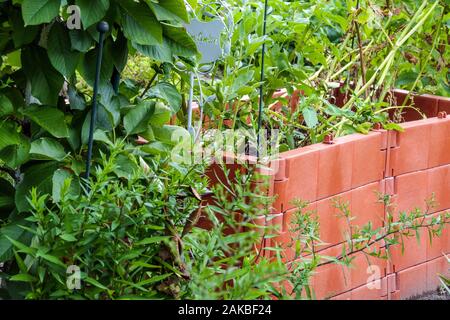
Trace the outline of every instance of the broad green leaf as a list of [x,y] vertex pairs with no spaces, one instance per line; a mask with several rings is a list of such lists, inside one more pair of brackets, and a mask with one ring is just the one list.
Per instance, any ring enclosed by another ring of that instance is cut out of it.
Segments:
[[31,83],[32,95],[38,99],[43,104],[52,105],[56,105],[60,91],[64,82],[64,78],[51,64],[46,50],[38,46],[32,46],[22,50],[21,60],[24,71]]
[[146,56],[159,61],[171,63],[173,61],[173,57],[169,41],[168,39],[164,38],[162,44],[158,45],[150,45],[146,46],[138,44],[134,42],[132,42],[132,46],[140,53]]
[[310,128],[313,128],[317,126],[318,122],[317,114],[315,109],[311,107],[305,107],[302,111],[303,116],[307,126]]
[[71,242],[76,242],[77,240],[77,239],[74,235],[65,233],[61,235],[60,234],[60,238],[64,240],[64,241]]
[[13,257],[13,243],[8,239],[21,240],[26,232],[21,226],[26,226],[30,224],[30,223],[24,220],[18,220],[4,226],[0,229],[0,261],[6,261]]
[[0,151],[9,146],[16,145],[20,144],[21,141],[20,136],[14,124],[10,122],[0,122]]
[[152,9],[156,16],[158,20],[162,21],[163,20],[181,22],[189,22],[189,17],[187,13],[185,4],[183,0],[166,0],[156,3],[151,0],[146,0],[146,1]]
[[[81,75],[92,88],[94,86],[95,78],[96,66],[96,62],[98,54],[98,48],[94,48],[84,55],[81,65],[79,69]],[[105,50],[103,56],[100,75],[100,91],[105,85],[105,84],[109,83],[112,76],[113,68],[113,61],[111,55],[106,53],[111,51],[111,42],[107,41],[105,44]]]
[[158,45],[162,43],[162,27],[150,8],[145,3],[137,3],[131,0],[124,0],[119,3],[124,9],[126,13],[123,18],[123,29],[126,37],[139,44],[144,45]]
[[16,145],[12,145],[7,147],[0,151],[0,158],[7,166],[11,168],[16,169],[27,161],[29,160],[30,143],[28,139],[22,135],[20,137],[20,143]]
[[349,117],[347,118],[354,116],[354,112],[351,110],[344,110],[341,108],[336,107],[336,106],[329,103],[328,104],[327,102],[326,107],[324,110],[325,113],[331,116],[338,116]]
[[113,48],[112,52],[111,52],[114,65],[119,72],[122,72],[126,65],[128,57],[128,41],[125,37],[123,33],[120,31],[118,33],[116,41],[113,43],[112,48]]
[[46,162],[40,164],[34,165],[30,167],[24,172],[24,176],[22,181],[17,185],[15,197],[15,201],[18,212],[24,212],[30,209],[31,207],[28,201],[32,187],[36,187],[39,194],[52,194],[52,180],[54,172],[58,169],[58,164],[55,162]]
[[7,96],[0,94],[0,117],[11,114],[14,112],[14,108],[10,100]]
[[63,146],[57,141],[53,139],[49,138],[40,138],[40,139],[33,141],[31,144],[30,154],[32,159],[41,160],[51,160],[62,161],[67,155],[65,151]]
[[181,28],[167,25],[163,25],[163,31],[164,37],[167,41],[167,44],[170,48],[173,55],[185,57],[192,57],[197,55],[198,53],[197,47],[195,43],[188,33],[187,33],[185,28]]
[[22,13],[25,25],[36,25],[50,22],[53,18],[57,16],[59,12],[61,0],[23,0],[22,5]]
[[231,91],[230,95],[236,94],[240,90],[243,88],[246,88],[248,83],[254,78],[254,70],[252,70],[248,68],[244,69],[241,69],[230,87]]
[[102,142],[112,147],[113,146],[113,142],[112,142],[104,131],[100,130],[96,130],[94,133],[94,141],[97,141]]
[[13,186],[12,186],[10,182],[0,177],[0,219],[4,219],[3,214],[4,212],[7,216],[14,208],[14,198],[15,190]]
[[65,122],[65,118],[63,112],[58,109],[52,107],[42,106],[31,106],[21,111],[23,115],[29,118],[45,130],[57,138],[65,138],[69,137],[69,133],[68,128]]
[[164,155],[170,152],[170,146],[164,143],[159,141],[156,141],[145,145],[141,147],[142,151],[143,151],[151,155]]
[[123,178],[130,179],[131,176],[139,169],[136,163],[129,158],[128,156],[122,154],[117,157],[116,163],[116,167],[114,168],[114,172],[119,178]]
[[64,26],[60,23],[54,23],[49,33],[47,49],[49,58],[54,68],[67,78],[71,77],[75,71],[80,57],[80,53],[76,51],[72,51],[71,46],[71,41],[68,33]]
[[[101,103],[98,108],[97,120],[95,124],[95,129],[94,134],[98,130],[103,130],[108,132],[113,129],[113,120],[109,112],[105,108]],[[89,136],[91,117],[91,110],[86,115],[82,128],[81,135],[81,141],[82,145],[87,144]]]
[[83,95],[78,93],[78,91],[72,85],[68,85],[68,94],[70,106],[72,110],[84,110],[86,107],[86,101]]
[[400,74],[397,79],[395,85],[398,87],[406,86],[411,85],[414,83],[419,75],[417,72],[411,71],[410,72],[409,70],[405,72],[405,71]]
[[185,129],[181,127],[170,125],[165,125],[161,128],[153,128],[154,133],[157,140],[167,144],[172,145],[172,146],[177,144],[181,141],[185,141],[190,138],[190,136],[189,132]]
[[25,26],[20,9],[13,11],[10,16],[10,20],[13,30],[12,37],[16,48],[19,48],[24,45],[31,43],[35,39],[39,32],[39,26]]
[[149,123],[149,121],[155,111],[155,106],[154,102],[147,102],[145,101],[138,104],[125,115],[124,120],[124,127],[128,135],[136,134],[147,130]]
[[153,115],[151,116],[150,120],[150,124],[155,127],[161,127],[169,123],[171,117],[172,111],[171,109],[162,103],[157,103],[155,106],[155,110]]
[[159,98],[165,100],[170,105],[173,114],[177,113],[180,110],[182,102],[182,97],[181,95],[175,86],[169,83],[165,82],[160,82],[149,90],[146,97],[153,98]]
[[69,32],[69,36],[71,40],[71,48],[74,50],[85,53],[86,52],[93,46],[95,42],[94,41],[88,32],[83,30],[70,30]]
[[98,22],[105,16],[108,9],[110,5],[109,0],[75,0],[75,4],[79,6],[81,15],[81,20],[83,24],[83,28],[86,30],[92,25]]

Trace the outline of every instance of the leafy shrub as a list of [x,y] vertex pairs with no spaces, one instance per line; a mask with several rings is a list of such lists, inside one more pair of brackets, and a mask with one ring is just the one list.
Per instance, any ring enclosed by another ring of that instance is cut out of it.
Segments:
[[[279,259],[269,259],[264,256],[268,249],[263,239],[271,235],[272,227],[257,225],[257,219],[265,218],[269,219],[270,207],[272,199],[266,195],[266,179],[256,172],[254,167],[248,167],[245,173],[239,173],[231,180],[222,181],[213,188],[214,195],[210,203],[205,209],[211,225],[210,231],[197,229],[185,239],[186,260],[190,261],[191,279],[188,284],[189,296],[195,299],[270,299],[277,291],[277,284],[285,279],[287,272],[285,265]],[[255,180],[262,181],[255,188]],[[226,168],[222,168],[225,172],[229,172]]]
[[[186,225],[191,214],[198,211],[198,200],[191,191],[197,186],[200,191],[203,185],[197,170],[187,168],[183,170],[168,163],[151,161],[148,165],[123,150],[123,146],[119,143],[111,147],[111,154],[102,156],[101,164],[96,168],[90,189],[75,197],[70,193],[74,182],[69,176],[60,186],[59,201],[47,201],[52,197],[47,194],[39,194],[34,187],[29,200],[33,215],[22,220],[13,222],[9,225],[23,228],[29,241],[16,240],[6,235],[4,236],[15,246],[11,253],[15,256],[15,264],[8,263],[9,268],[2,277],[7,281],[6,288],[9,297],[24,297],[28,299],[107,299],[176,297],[178,293],[173,288],[171,292],[161,289],[162,284],[170,282],[175,286],[184,278],[189,278],[184,262],[180,259],[178,230]],[[82,287],[78,290],[70,290],[67,285],[67,268],[74,265],[80,270]],[[124,168],[120,166],[123,157],[130,159],[134,169],[124,177],[123,172]],[[17,287],[17,283],[25,284]]]
[[[194,58],[197,54],[196,45],[181,25],[189,19],[183,0],[172,0],[159,4],[147,1],[119,0],[84,1],[80,0],[60,1],[31,0],[17,1],[7,0],[0,3],[0,55],[2,63],[0,71],[0,170],[7,179],[1,179],[0,219],[5,219],[12,213],[24,213],[31,209],[26,199],[34,186],[40,194],[50,193],[61,176],[71,175],[75,187],[84,175],[91,116],[92,92],[94,81],[99,34],[95,25],[101,20],[108,21],[110,29],[105,36],[105,46],[99,88],[99,99],[98,114],[95,125],[95,143],[93,161],[100,159],[99,149],[108,149],[112,137],[126,137],[132,142],[138,133],[144,135],[149,142],[145,149],[155,157],[165,155],[173,146],[173,141],[167,138],[175,128],[166,126],[170,118],[182,107],[182,98],[176,87],[168,83],[155,83],[146,96],[139,96],[140,88],[132,85],[126,80],[117,85],[117,76],[126,66],[129,53],[144,51],[153,53],[153,61],[172,63],[179,57]],[[67,14],[73,4],[80,6],[81,14],[81,29],[69,29],[68,24],[73,17]],[[73,188],[72,193],[78,192],[80,186]],[[0,249],[0,261],[3,253]]]

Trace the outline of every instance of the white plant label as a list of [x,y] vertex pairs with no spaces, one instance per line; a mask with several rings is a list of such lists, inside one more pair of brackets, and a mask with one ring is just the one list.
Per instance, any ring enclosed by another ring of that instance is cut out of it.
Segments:
[[215,20],[208,22],[203,22],[196,19],[193,19],[190,24],[185,25],[187,31],[191,36],[197,45],[199,51],[202,55],[201,64],[205,64],[212,63],[219,59],[223,53],[220,40],[221,34],[225,27],[223,23],[219,20]]

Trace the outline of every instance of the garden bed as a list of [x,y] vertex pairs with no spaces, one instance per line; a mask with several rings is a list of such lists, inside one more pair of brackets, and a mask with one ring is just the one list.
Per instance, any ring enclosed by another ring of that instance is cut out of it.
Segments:
[[[352,224],[361,227],[370,221],[375,227],[382,226],[387,216],[387,206],[379,202],[377,194],[389,195],[395,208],[394,213],[397,219],[401,212],[412,210],[417,207],[425,210],[425,201],[434,194],[437,206],[427,212],[431,218],[450,209],[450,118],[446,114],[450,104],[450,99],[428,95],[411,95],[416,107],[427,115],[427,119],[417,120],[415,115],[408,110],[405,115],[406,122],[401,124],[404,132],[388,131],[377,128],[366,135],[355,134],[335,139],[331,144],[316,144],[282,153],[268,166],[272,169],[269,194],[276,197],[270,217],[261,217],[259,223],[278,227],[279,232],[276,238],[264,239],[266,247],[277,245],[284,248],[283,257],[287,263],[294,258],[293,249],[289,248],[291,220],[296,210],[292,200],[299,199],[309,202],[308,209],[316,211],[319,218],[321,232],[320,237],[327,244],[319,248],[324,255],[339,255],[344,242],[343,235],[347,225],[337,217],[338,211],[332,203],[338,198],[347,202],[355,219]],[[447,262],[441,253],[450,253],[449,231],[447,226],[442,236],[431,243],[425,231],[418,242],[415,238],[405,240],[405,254],[401,254],[401,248],[391,249],[392,258],[388,261],[372,257],[368,260],[363,254],[357,254],[351,269],[345,270],[340,265],[327,265],[318,269],[318,273],[313,277],[312,284],[318,299],[330,298],[337,299],[403,299],[436,289],[439,285],[438,273],[448,274]],[[370,274],[366,272],[369,265],[378,267],[380,272],[376,279],[379,284],[375,290],[369,290],[365,283]],[[395,90],[394,95],[400,105],[407,94],[404,90]],[[218,182],[217,169],[210,175],[212,181]],[[267,251],[267,256],[273,255],[273,251]],[[231,172],[240,166],[235,166]]]

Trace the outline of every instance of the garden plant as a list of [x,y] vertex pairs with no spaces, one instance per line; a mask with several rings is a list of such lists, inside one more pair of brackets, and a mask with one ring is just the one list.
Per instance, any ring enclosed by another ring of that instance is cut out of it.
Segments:
[[[319,212],[310,209],[307,199],[292,199],[293,218],[288,229],[288,241],[283,240],[274,207],[278,196],[272,187],[279,174],[260,161],[263,142],[275,162],[280,153],[300,150],[354,134],[370,135],[374,128],[386,135],[386,160],[403,140],[398,137],[409,114],[425,119],[427,111],[415,101],[416,92],[449,98],[449,47],[450,9],[449,1],[321,0],[218,1],[214,0],[0,0],[0,295],[2,299],[316,299],[314,284],[324,266],[341,265],[344,273],[354,267],[357,258],[391,260],[391,250],[404,250],[409,237],[421,242],[424,233],[431,243],[446,235],[450,217],[428,188],[423,207],[397,211],[398,200],[386,182],[398,176],[383,176],[383,193],[378,194],[378,203],[386,209],[383,220],[362,225],[353,222],[359,213],[350,210],[350,203],[333,194],[333,204],[346,227],[340,243],[341,252],[328,254],[328,245],[320,236]],[[216,61],[202,65],[199,45],[185,27],[193,21],[219,21],[224,25],[219,43],[223,53]],[[223,165],[223,156],[257,160]],[[408,90],[402,102],[396,99],[395,88]],[[191,99],[194,103],[194,129],[189,128]],[[223,153],[223,132],[233,136]],[[448,275],[440,274],[443,285],[448,287]],[[450,192],[450,182],[447,178],[442,190]],[[445,121],[446,112],[439,109],[440,120]]]

